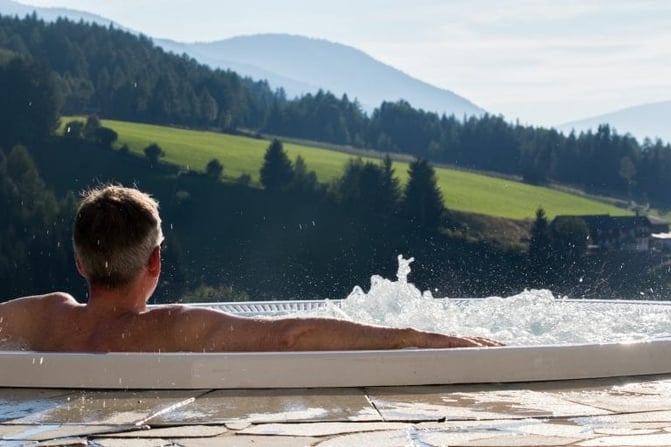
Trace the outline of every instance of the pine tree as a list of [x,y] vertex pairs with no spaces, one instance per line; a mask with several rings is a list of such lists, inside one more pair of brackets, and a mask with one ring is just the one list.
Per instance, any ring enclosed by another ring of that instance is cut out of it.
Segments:
[[530,265],[530,270],[532,274],[532,281],[541,281],[542,286],[543,281],[547,279],[547,275],[552,272],[552,240],[547,218],[543,208],[539,207],[536,212],[536,216],[530,232],[531,234],[528,253]]
[[146,157],[152,166],[157,165],[159,158],[164,157],[165,153],[161,147],[157,143],[152,143],[144,149],[144,153]]
[[314,192],[318,186],[316,173],[308,168],[303,157],[299,154],[296,158],[294,165],[294,173],[291,185],[291,190],[304,193]]
[[56,88],[53,74],[44,66],[19,58],[15,58],[8,63],[0,66],[0,146],[8,149],[17,144],[30,144],[37,142],[51,134],[57,128],[60,105],[60,100]]
[[216,159],[212,159],[207,163],[205,171],[207,176],[216,181],[220,179],[222,175],[224,170],[224,166]]
[[292,164],[283,148],[282,144],[278,139],[274,139],[268,148],[264,156],[264,162],[260,170],[260,181],[267,191],[274,192],[284,190],[291,182],[294,175]]
[[381,195],[382,207],[390,214],[396,214],[398,206],[401,199],[401,190],[399,180],[396,178],[391,158],[388,154],[384,158],[382,167],[383,171],[382,174]]
[[434,169],[425,159],[417,159],[411,163],[408,171],[409,179],[405,189],[403,200],[401,205],[402,213],[406,219],[417,227],[429,230],[435,230],[440,227],[445,210],[442,194],[438,187]]

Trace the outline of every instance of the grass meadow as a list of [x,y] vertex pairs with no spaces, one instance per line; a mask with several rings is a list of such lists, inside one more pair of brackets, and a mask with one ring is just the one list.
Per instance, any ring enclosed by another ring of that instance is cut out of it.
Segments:
[[[513,180],[447,168],[436,168],[437,183],[443,194],[446,207],[454,210],[515,219],[533,218],[537,207],[543,207],[550,218],[562,214],[600,214],[623,215],[631,213],[623,209],[602,201],[545,187],[534,186]],[[264,154],[270,143],[268,140],[211,132],[109,120],[101,120],[104,126],[114,129],[118,134],[117,148],[127,144],[131,152],[144,156],[143,149],[152,143],[158,144],[166,153],[162,161],[202,172],[209,161],[216,158],[224,166],[223,181],[231,181],[244,174],[250,175],[253,184],[259,184],[259,170],[262,164]],[[340,176],[348,160],[356,156],[352,154],[305,145],[282,142],[290,159],[294,160],[300,154],[304,159],[309,169],[315,171],[320,183],[329,183]],[[403,184],[407,179],[408,162],[394,162],[395,173]],[[65,123],[75,118],[63,117],[61,122]],[[380,161],[374,158],[361,157],[365,160]]]

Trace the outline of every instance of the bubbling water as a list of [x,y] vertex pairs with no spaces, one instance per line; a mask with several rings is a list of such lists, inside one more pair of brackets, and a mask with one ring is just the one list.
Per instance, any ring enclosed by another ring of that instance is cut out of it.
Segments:
[[574,300],[555,297],[549,290],[526,290],[519,294],[505,298],[495,297],[476,299],[434,298],[429,291],[422,292],[407,280],[413,258],[405,259],[399,255],[398,259],[399,265],[396,282],[377,275],[371,276],[371,288],[366,292],[359,286],[355,287],[348,297],[335,305],[331,303],[318,312],[322,315],[349,319],[355,321],[397,327],[414,327],[420,329],[464,336],[481,336],[495,339],[510,345],[535,345],[622,342],[664,337],[671,337],[671,304],[647,302]]

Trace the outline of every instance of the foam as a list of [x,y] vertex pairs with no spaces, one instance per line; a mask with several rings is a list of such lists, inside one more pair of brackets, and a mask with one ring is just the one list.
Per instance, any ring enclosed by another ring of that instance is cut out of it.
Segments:
[[398,259],[399,265],[396,282],[377,275],[372,276],[370,288],[367,292],[357,285],[348,297],[338,303],[324,306],[310,314],[345,318],[355,321],[398,327],[414,327],[420,329],[467,336],[481,336],[493,338],[509,344],[522,345],[571,344],[618,342],[670,337],[671,333],[671,305],[663,302],[636,301],[578,300],[556,297],[548,290],[525,290],[518,294],[507,297],[490,297],[478,299],[434,298],[429,291],[421,291],[407,280],[413,258],[406,259],[399,255]]

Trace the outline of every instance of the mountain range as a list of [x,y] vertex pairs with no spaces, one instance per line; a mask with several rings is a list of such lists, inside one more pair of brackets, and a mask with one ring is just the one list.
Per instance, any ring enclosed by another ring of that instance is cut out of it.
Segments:
[[410,76],[397,69],[376,60],[358,49],[324,40],[285,34],[260,34],[262,35],[243,36],[207,43],[182,43],[158,39],[153,41],[165,49],[179,54],[184,53],[213,67],[228,69],[255,79],[266,79],[272,88],[283,88],[289,98],[300,96],[307,93],[316,93],[320,88],[340,96],[346,93],[351,100],[357,99],[364,110],[370,112],[384,101],[406,100],[415,108],[460,117],[484,114],[485,111],[468,100],[448,90],[438,88]]
[[0,14],[8,16],[14,16],[23,17],[34,12],[40,18],[48,22],[57,20],[60,16],[76,22],[82,20],[86,22],[96,23],[104,26],[113,25],[122,28],[121,26],[112,21],[101,16],[83,11],[66,8],[46,7],[39,7],[26,5],[10,0],[0,0]]
[[[339,96],[347,94],[350,100],[357,100],[364,111],[371,112],[384,101],[404,100],[410,103],[413,107],[459,117],[485,114],[485,110],[451,91],[439,88],[405,74],[399,70],[376,60],[365,53],[354,48],[325,40],[285,34],[264,34],[251,36],[243,36],[206,43],[185,43],[151,37],[155,44],[170,52],[187,55],[214,68],[227,69],[256,80],[267,80],[272,89],[283,89],[287,97],[291,98],[324,90]],[[92,13],[63,8],[49,8],[29,6],[10,0],[0,0],[0,14],[22,16],[33,13],[47,21],[53,21],[62,16],[74,21],[80,20],[126,29],[123,25]]]
[[621,134],[629,133],[642,141],[646,138],[654,140],[658,138],[666,142],[671,142],[671,101],[663,101],[630,107],[613,112],[589,118],[570,122],[556,127],[565,133],[575,130],[577,132],[590,130],[595,131],[600,124],[607,123]]
[[[326,40],[286,34],[262,34],[249,36],[240,36],[212,42],[197,42],[189,43],[153,38],[155,44],[171,52],[187,55],[214,68],[227,69],[256,80],[267,80],[272,89],[283,89],[288,99],[322,89],[340,96],[346,93],[351,101],[356,99],[364,110],[370,113],[384,101],[406,100],[415,108],[458,117],[483,115],[486,111],[452,91],[433,86],[379,61],[355,48]],[[645,138],[660,138],[666,142],[671,142],[671,127],[668,122],[671,115],[671,100],[632,107],[593,117],[573,121],[555,126],[561,132],[596,130],[599,124],[607,123],[621,134],[629,133],[641,141]],[[27,6],[12,0],[0,0],[0,14],[22,16],[34,13],[48,22],[63,16],[74,21],[84,21],[125,29],[122,25],[100,16],[83,11],[64,8],[51,8]]]

